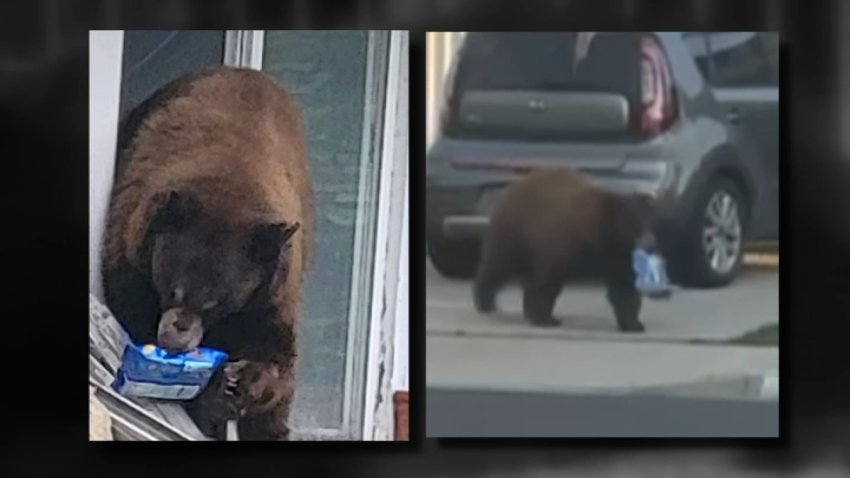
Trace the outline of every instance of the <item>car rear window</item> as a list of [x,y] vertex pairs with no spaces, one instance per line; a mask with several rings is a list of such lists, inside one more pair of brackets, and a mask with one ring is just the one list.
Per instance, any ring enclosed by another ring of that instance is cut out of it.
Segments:
[[641,85],[640,66],[640,39],[643,32],[469,32],[458,52],[451,85],[448,89],[449,119],[446,130],[448,136],[479,137],[487,136],[525,138],[532,136],[554,139],[583,138],[584,133],[566,131],[553,138],[530,131],[483,130],[463,128],[456,121],[462,99],[467,93],[498,90],[502,92],[614,93],[623,97],[630,105],[629,114],[634,114],[638,109]]
[[468,33],[460,52],[455,80],[454,91],[461,94],[470,89],[601,91],[622,90],[629,93],[624,76],[637,82],[639,70],[638,35],[633,33],[597,33],[590,42],[586,55],[576,63],[576,48],[577,32],[524,32]]

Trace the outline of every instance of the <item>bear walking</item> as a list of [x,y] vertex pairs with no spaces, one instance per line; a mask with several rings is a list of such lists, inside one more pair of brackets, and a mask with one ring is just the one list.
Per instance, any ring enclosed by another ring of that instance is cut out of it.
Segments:
[[655,243],[652,231],[653,213],[653,199],[643,194],[617,194],[597,188],[576,171],[564,168],[537,170],[508,187],[493,211],[488,232],[484,239],[481,259],[473,287],[474,303],[480,313],[494,312],[496,295],[502,286],[515,279],[519,279],[523,290],[523,314],[533,325],[552,326],[560,323],[552,314],[555,302],[564,284],[576,280],[601,280],[604,284],[620,330],[627,332],[641,332],[645,329],[639,318],[642,297],[635,285],[635,273],[632,266],[632,253],[636,246],[654,250]]

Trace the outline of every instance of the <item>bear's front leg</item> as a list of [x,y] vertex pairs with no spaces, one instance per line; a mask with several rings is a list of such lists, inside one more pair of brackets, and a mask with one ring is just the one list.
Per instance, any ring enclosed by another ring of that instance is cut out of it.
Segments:
[[287,422],[289,413],[289,403],[281,403],[274,408],[268,411],[242,417],[239,422],[239,440],[244,441],[289,441],[289,430]]
[[287,365],[271,362],[248,362],[241,372],[238,386],[239,392],[245,411],[239,421],[239,440],[246,441],[274,441],[289,440],[289,431],[287,422],[294,391],[294,377],[291,364]]
[[186,404],[187,411],[202,433],[209,438],[222,441],[226,440],[226,427],[229,420],[238,419],[244,412],[244,401],[238,386],[242,370],[247,364],[243,362],[230,362],[214,374],[206,388],[194,399]]
[[631,333],[642,333],[646,329],[639,319],[639,315],[642,301],[642,297],[635,287],[633,282],[629,281],[620,280],[618,281],[610,281],[607,285],[607,297],[614,310],[615,315],[620,331]]

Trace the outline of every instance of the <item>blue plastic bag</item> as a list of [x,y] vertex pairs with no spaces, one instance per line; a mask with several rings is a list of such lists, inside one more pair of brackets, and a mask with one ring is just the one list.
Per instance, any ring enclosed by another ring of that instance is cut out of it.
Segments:
[[640,292],[651,298],[669,298],[672,293],[672,287],[668,278],[663,258],[659,255],[650,253],[642,249],[636,249],[633,253],[633,265],[636,275],[635,285]]
[[170,354],[163,349],[152,345],[142,345],[128,344],[124,351],[121,364],[112,387],[121,394],[147,398],[175,400],[187,400],[195,397],[205,388],[213,374],[228,359],[228,354],[222,351],[201,347],[188,353]]

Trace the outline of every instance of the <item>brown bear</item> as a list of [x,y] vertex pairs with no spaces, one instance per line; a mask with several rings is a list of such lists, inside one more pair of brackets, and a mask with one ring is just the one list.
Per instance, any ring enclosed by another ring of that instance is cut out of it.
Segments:
[[186,351],[198,345],[226,350],[231,361],[199,396],[187,403],[187,410],[207,436],[224,439],[226,420],[239,417],[240,440],[288,440],[288,415],[293,396],[298,324],[302,309],[302,287],[314,245],[313,194],[299,109],[291,96],[265,74],[254,70],[219,67],[183,77],[168,84],[128,115],[119,133],[118,170],[108,215],[104,249],[103,272],[106,302],[137,343],[154,343],[174,351]]
[[605,285],[620,330],[627,332],[641,332],[645,329],[639,318],[642,297],[635,285],[635,274],[632,264],[632,253],[635,247],[641,247],[656,253],[653,229],[654,203],[652,196],[640,193],[619,194],[603,190],[593,185],[578,172],[565,168],[536,170],[508,187],[496,205],[483,243],[481,259],[474,283],[474,301],[478,312],[487,313],[494,311],[496,294],[504,284],[519,278],[523,289],[523,314],[533,325],[552,326],[560,323],[552,314],[555,302],[564,284],[575,280],[601,280]]

